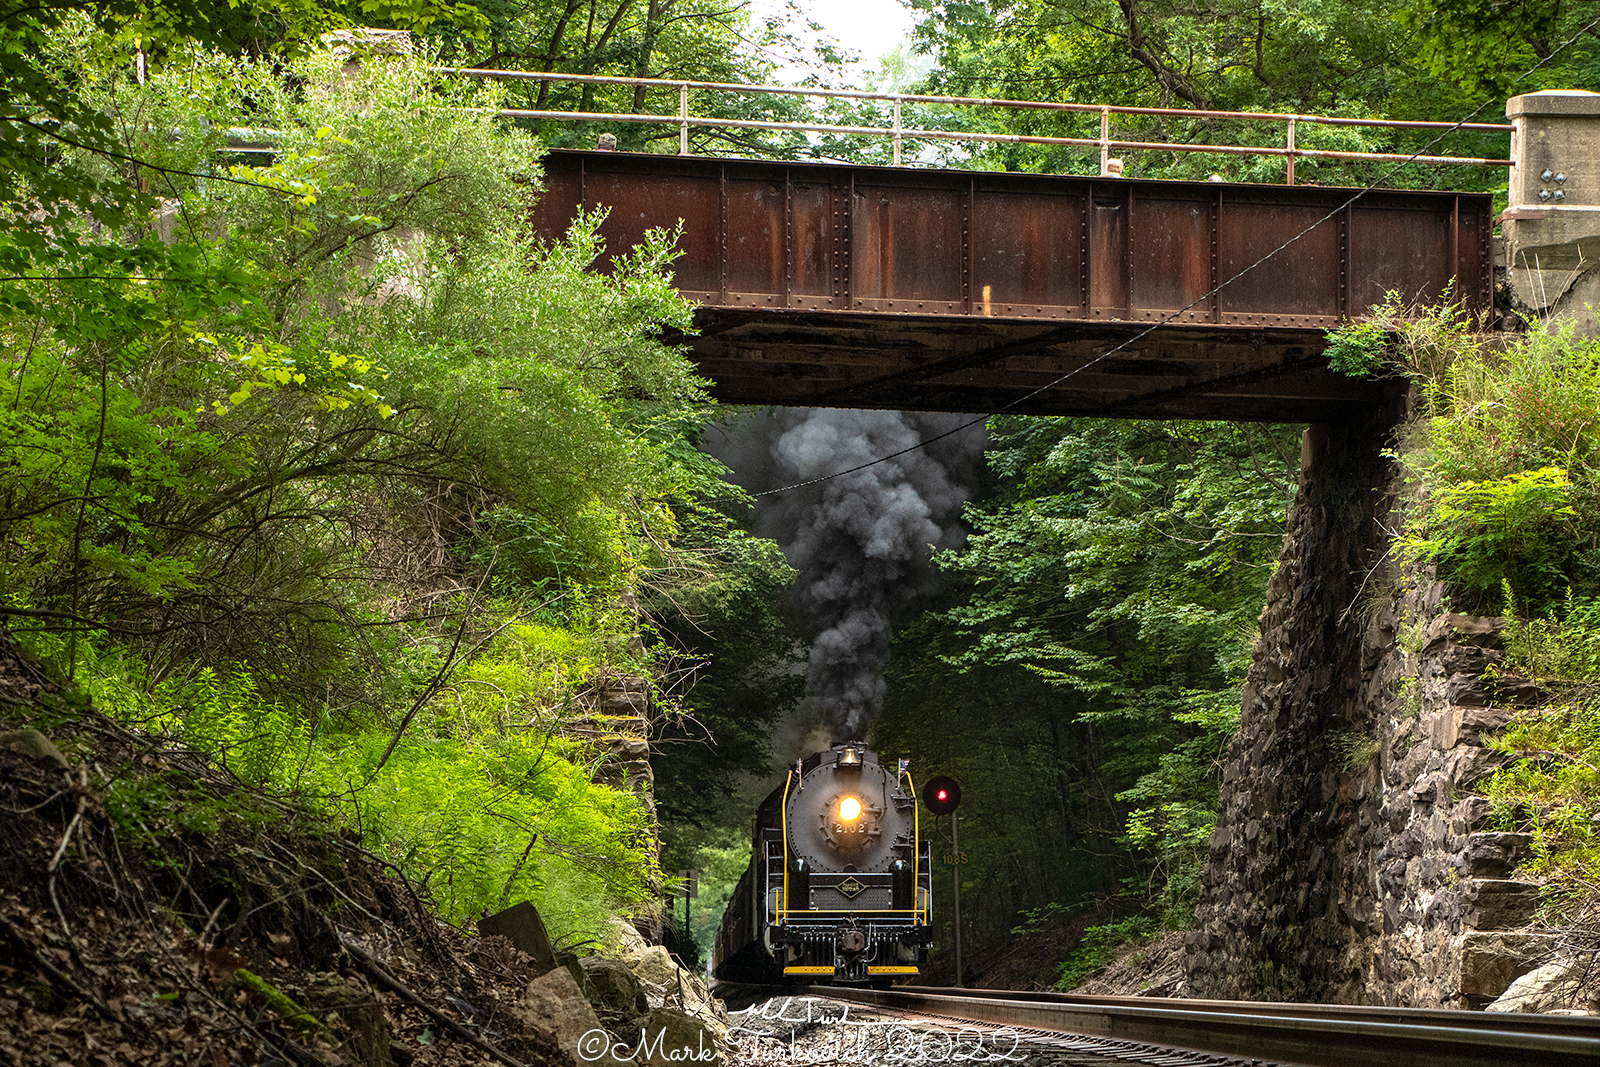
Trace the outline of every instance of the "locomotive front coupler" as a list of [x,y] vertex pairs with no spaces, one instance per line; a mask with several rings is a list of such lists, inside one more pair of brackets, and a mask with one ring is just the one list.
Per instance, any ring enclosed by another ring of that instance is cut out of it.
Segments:
[[858,920],[851,918],[837,931],[837,944],[840,952],[848,956],[855,956],[865,952],[868,947],[867,931],[862,928]]

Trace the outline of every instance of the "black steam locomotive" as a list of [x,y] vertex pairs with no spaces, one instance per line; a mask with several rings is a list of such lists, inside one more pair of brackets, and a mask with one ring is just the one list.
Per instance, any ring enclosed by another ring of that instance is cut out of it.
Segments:
[[851,741],[796,762],[783,783],[758,808],[751,861],[725,910],[713,949],[714,975],[721,980],[751,982],[790,980],[885,985],[918,974],[931,944],[931,871],[929,842],[921,837],[916,795],[905,760],[891,770],[861,744]]

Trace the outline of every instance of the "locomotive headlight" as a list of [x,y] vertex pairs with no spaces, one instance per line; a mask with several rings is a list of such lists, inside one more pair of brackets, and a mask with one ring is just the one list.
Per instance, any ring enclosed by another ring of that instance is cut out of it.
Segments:
[[861,816],[862,808],[860,801],[853,797],[845,797],[839,804],[838,812],[841,820],[845,822],[853,822]]

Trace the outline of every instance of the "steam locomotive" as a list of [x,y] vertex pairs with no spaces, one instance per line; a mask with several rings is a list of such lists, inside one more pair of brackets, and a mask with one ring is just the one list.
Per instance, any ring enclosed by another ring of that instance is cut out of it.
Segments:
[[768,983],[783,980],[884,986],[919,973],[931,945],[931,870],[929,841],[921,836],[916,794],[906,760],[891,770],[859,742],[847,742],[799,761],[757,809],[751,861],[724,912],[713,950],[713,974],[721,980]]

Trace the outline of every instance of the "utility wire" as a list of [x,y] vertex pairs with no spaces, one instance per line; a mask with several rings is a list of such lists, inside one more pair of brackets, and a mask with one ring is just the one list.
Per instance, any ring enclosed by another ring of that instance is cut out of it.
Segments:
[[[1486,101],[1469,114],[1456,122],[1406,159],[1393,165],[1390,169],[1326,214],[1265,255],[1181,308],[1171,312],[1142,331],[1049,382],[980,417],[895,452],[843,470],[764,491],[744,494],[750,499],[772,496],[847,476],[910,453],[988,421],[990,417],[1001,414],[1057,386],[1062,382],[1129,347],[1203,302],[1219,294],[1227,287],[1260,266],[1372,192],[1400,169],[1425,154],[1447,137],[1475,119],[1492,101]],[[1515,86],[1555,58],[1600,23],[1598,16],[1535,64],[1517,76],[1510,84]]]

